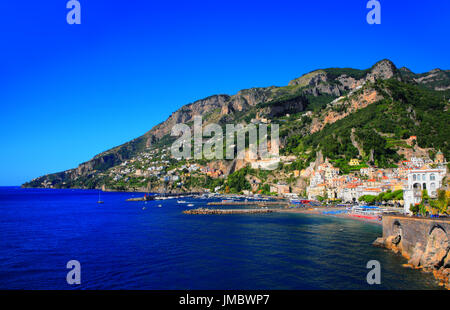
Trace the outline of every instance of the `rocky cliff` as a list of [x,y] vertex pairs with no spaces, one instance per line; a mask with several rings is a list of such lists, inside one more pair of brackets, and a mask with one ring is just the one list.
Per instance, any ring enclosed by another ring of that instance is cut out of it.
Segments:
[[[169,136],[173,126],[180,123],[191,124],[195,115],[203,115],[204,124],[212,122],[219,124],[249,122],[254,118],[277,119],[307,111],[320,111],[312,117],[312,124],[305,124],[301,128],[289,122],[282,124],[291,135],[298,134],[306,135],[319,132],[328,125],[332,124],[381,99],[385,95],[367,84],[379,80],[393,79],[435,90],[443,90],[450,89],[450,78],[449,71],[437,69],[421,74],[416,74],[406,68],[397,69],[395,65],[389,60],[383,60],[364,70],[345,68],[333,68],[317,70],[304,75],[291,81],[287,86],[278,87],[274,86],[254,88],[242,90],[234,95],[213,95],[186,105],[170,115],[167,120],[155,126],[145,134],[131,141],[104,152],[96,156],[90,161],[80,164],[77,168],[62,172],[39,177],[23,185],[30,187],[50,186],[55,187],[67,187],[98,188],[102,181],[99,174],[126,161],[133,160],[139,153],[150,148],[170,145],[174,138]],[[286,142],[288,137],[282,137],[282,143]]]

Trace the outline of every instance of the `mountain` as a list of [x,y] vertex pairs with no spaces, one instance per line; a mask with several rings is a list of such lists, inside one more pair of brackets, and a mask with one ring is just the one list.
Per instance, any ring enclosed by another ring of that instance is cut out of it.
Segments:
[[[175,138],[170,136],[171,128],[178,123],[192,124],[194,115],[202,115],[204,124],[213,122],[222,125],[229,123],[248,123],[253,119],[267,119],[280,124],[281,152],[285,155],[295,155],[297,159],[291,167],[299,169],[304,168],[314,161],[319,153],[331,159],[345,171],[345,163],[349,158],[358,157],[371,165],[390,168],[397,161],[412,154],[426,154],[433,156],[440,149],[449,159],[450,153],[450,113],[448,109],[450,93],[450,71],[438,69],[425,73],[417,74],[404,67],[399,69],[389,60],[385,59],[364,70],[348,68],[332,68],[316,70],[294,79],[287,86],[244,89],[233,95],[214,95],[186,105],[173,113],[169,118],[138,138],[102,153],[74,169],[37,178],[23,185],[24,187],[87,188],[138,189],[162,186],[155,177],[135,177],[137,172],[147,168],[151,162],[163,163],[162,174],[181,164],[167,157],[167,148]],[[231,168],[229,162],[221,161],[218,165],[224,166],[225,175],[237,170],[235,162]],[[119,180],[117,176],[118,167],[129,167],[130,173]],[[417,136],[417,147],[412,148],[404,141],[410,136]],[[201,164],[208,164],[202,159]]]

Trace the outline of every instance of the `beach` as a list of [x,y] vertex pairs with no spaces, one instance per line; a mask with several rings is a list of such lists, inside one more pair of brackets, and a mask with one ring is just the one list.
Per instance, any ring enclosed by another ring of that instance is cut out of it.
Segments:
[[353,216],[349,213],[338,213],[335,211],[347,211],[346,208],[340,207],[326,207],[322,207],[306,208],[296,208],[282,209],[278,212],[289,213],[295,213],[315,215],[322,216],[328,216],[349,219],[364,222],[380,225],[382,225],[382,222],[380,220],[372,219],[365,217],[361,217]]

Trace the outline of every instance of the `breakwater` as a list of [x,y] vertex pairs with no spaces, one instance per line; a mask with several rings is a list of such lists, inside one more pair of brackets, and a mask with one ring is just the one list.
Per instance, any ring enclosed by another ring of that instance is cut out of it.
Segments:
[[155,196],[143,196],[145,197],[130,198],[125,200],[128,202],[145,201],[150,201],[155,200]]
[[215,206],[234,206],[232,205],[238,206],[251,205],[263,207],[266,206],[288,206],[289,204],[288,202],[282,201],[224,201],[220,202],[209,202],[208,205]]
[[271,213],[275,211],[268,209],[216,209],[198,208],[200,209],[188,210],[183,211],[184,214],[199,214],[203,215],[216,214],[222,215],[229,214],[252,214]]
[[157,200],[161,197],[166,198],[188,197],[196,196],[202,194],[198,192],[191,192],[189,193],[172,193],[174,194],[168,193],[164,193],[153,195],[146,195],[143,197],[131,198],[125,200],[129,202],[142,201],[148,201]]
[[385,215],[382,220],[383,230],[383,236],[374,241],[374,245],[387,248],[404,256],[408,260],[408,264],[404,265],[417,269],[421,269],[427,272],[432,272],[441,285],[450,290],[450,223],[450,218],[422,218],[394,215]]

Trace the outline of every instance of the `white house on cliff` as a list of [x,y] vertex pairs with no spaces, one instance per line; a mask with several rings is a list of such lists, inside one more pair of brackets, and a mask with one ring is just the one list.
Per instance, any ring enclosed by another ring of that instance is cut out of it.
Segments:
[[426,189],[430,198],[437,198],[437,191],[442,185],[442,181],[446,174],[446,169],[445,167],[434,169],[430,169],[423,167],[425,168],[410,170],[407,176],[407,181],[404,186],[403,190],[404,202],[404,209],[405,213],[411,213],[409,209],[411,205],[419,204],[421,202],[422,190]]

